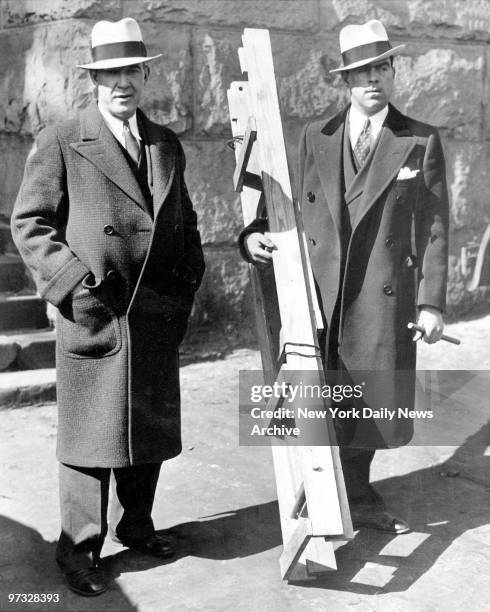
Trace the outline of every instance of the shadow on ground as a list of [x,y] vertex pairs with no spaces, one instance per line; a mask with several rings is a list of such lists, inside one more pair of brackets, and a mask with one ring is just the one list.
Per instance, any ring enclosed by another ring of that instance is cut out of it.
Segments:
[[[487,451],[490,440],[490,421],[466,440],[446,462],[431,467],[414,471],[408,474],[379,481],[376,485],[391,509],[408,519],[414,533],[397,537],[370,530],[361,530],[355,538],[337,550],[338,571],[330,573],[311,583],[300,583],[302,587],[313,587],[368,595],[406,591],[436,564],[440,556],[466,532],[488,524],[490,511],[490,457]],[[256,555],[275,548],[280,554],[281,536],[277,503],[273,501],[203,518],[195,521],[178,524],[163,532],[175,542],[178,552],[177,557],[165,562],[125,550],[104,558],[104,568],[109,577],[115,578],[127,572],[140,572],[187,557],[217,560],[228,560]],[[46,541],[35,529],[1,516],[0,529],[2,544],[0,610],[37,610],[92,611],[98,609],[93,600],[77,597],[66,588],[54,560],[55,543]],[[7,594],[14,592],[59,593],[62,605],[57,607],[53,604],[8,604]],[[111,582],[111,591],[103,597],[104,611],[132,612],[136,609],[115,582]],[[464,556],[476,563],[481,550],[479,539],[465,538]],[[453,553],[443,568],[449,577],[460,570],[461,559]]]
[[[0,608],[1,612],[18,611],[42,612],[46,611],[81,612],[100,609],[95,602],[102,599],[80,597],[68,590],[55,561],[56,542],[47,542],[35,529],[0,515],[1,552],[0,571]],[[103,596],[103,609],[107,612],[136,612],[137,608],[131,604],[116,584],[112,584],[110,591]],[[8,594],[28,594],[31,593],[58,595],[59,601],[43,602],[9,602]]]
[[408,520],[412,528],[412,533],[404,536],[395,536],[372,530],[360,530],[354,539],[337,550],[338,571],[311,583],[302,583],[303,585],[363,594],[402,592],[407,590],[433,566],[441,555],[465,532],[488,524],[490,517],[490,457],[485,454],[490,442],[490,421],[473,435],[444,463],[404,475],[379,481],[376,486],[391,509]]
[[189,556],[217,560],[226,560],[255,555],[281,545],[282,541],[277,501],[243,508],[226,513],[203,517],[199,520],[175,525],[167,530],[158,531],[170,539],[175,545],[178,553],[172,559],[165,561],[139,555],[129,550],[125,550],[104,558],[104,563],[114,579],[127,571],[143,571],[163,564],[172,563],[181,558]]
[[[490,421],[466,441],[446,462],[402,476],[379,481],[376,485],[390,508],[406,518],[412,526],[412,533],[404,536],[395,536],[372,530],[360,530],[354,539],[337,550],[338,571],[326,575],[311,583],[295,583],[301,586],[339,590],[366,595],[406,591],[433,566],[446,549],[466,531],[485,525],[489,522],[490,492],[490,457],[485,455],[490,439]],[[172,539],[178,550],[177,556],[166,563],[171,563],[180,558],[188,556],[218,560],[226,560],[254,555],[282,545],[277,503],[275,501],[203,518],[197,521],[178,524],[161,533]],[[114,578],[125,572],[144,571],[164,563],[126,550],[105,558],[108,570]]]

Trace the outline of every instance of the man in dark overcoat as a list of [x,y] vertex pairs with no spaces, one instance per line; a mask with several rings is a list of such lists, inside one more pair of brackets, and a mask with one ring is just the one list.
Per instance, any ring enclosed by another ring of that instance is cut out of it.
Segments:
[[[331,72],[341,72],[350,92],[350,105],[328,121],[315,121],[306,126],[299,150],[298,200],[325,330],[320,339],[327,379],[366,385],[359,408],[414,408],[416,341],[422,336],[419,332],[414,338],[406,325],[416,320],[425,331],[423,339],[430,344],[439,341],[443,330],[442,313],[445,307],[447,272],[448,201],[443,151],[436,128],[405,116],[389,103],[394,86],[393,56],[404,46],[392,47],[383,25],[376,19],[363,24],[346,26],[339,32],[343,65]],[[408,523],[388,512],[382,499],[369,482],[370,467],[376,448],[400,446],[410,440],[414,426],[411,418],[360,418],[334,420],[354,526],[374,528],[396,533],[409,531]],[[241,233],[240,244],[243,256],[251,262],[264,265],[271,262],[275,245],[264,233],[267,229],[267,218],[258,218]],[[357,407],[345,401],[341,407]]]
[[80,67],[90,71],[98,99],[75,119],[43,130],[27,162],[24,177],[13,212],[12,229],[15,242],[34,278],[40,295],[57,308],[57,390],[59,421],[57,454],[60,464],[61,533],[56,558],[72,590],[82,595],[98,595],[108,588],[98,563],[107,527],[108,488],[111,475],[115,483],[110,532],[125,546],[144,553],[164,557],[174,554],[171,544],[154,530],[151,511],[161,463],[181,453],[178,346],[184,336],[188,317],[205,268],[195,213],[184,182],[185,157],[181,144],[172,130],[152,122],[137,108],[149,73],[148,62],[161,56],[148,57],[138,24],[131,18],[115,22],[99,21],[92,30],[92,62]]

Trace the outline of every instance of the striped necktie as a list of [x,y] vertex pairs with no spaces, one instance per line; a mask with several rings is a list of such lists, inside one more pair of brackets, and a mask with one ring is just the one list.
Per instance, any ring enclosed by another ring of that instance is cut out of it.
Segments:
[[128,120],[123,120],[123,132],[125,147],[130,156],[138,166],[140,155],[140,149],[138,141],[132,133],[130,129]]
[[367,119],[360,134],[355,146],[354,151],[355,156],[360,168],[363,166],[368,156],[370,151],[371,139],[371,124],[369,119]]

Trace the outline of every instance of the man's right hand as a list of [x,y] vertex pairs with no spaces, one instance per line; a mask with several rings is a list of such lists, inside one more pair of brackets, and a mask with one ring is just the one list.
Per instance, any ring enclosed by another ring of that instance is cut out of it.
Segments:
[[270,265],[272,262],[272,251],[277,249],[274,243],[265,235],[259,232],[255,232],[248,235],[244,240],[244,245],[248,254],[250,261],[255,264]]

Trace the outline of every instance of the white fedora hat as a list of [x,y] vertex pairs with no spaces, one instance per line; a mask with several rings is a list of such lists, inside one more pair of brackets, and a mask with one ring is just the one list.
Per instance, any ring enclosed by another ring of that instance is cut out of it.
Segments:
[[91,37],[91,47],[93,62],[77,66],[81,68],[92,69],[108,69],[132,65],[153,60],[159,58],[162,54],[149,57],[142,39],[141,31],[136,21],[131,18],[125,18],[116,22],[100,21],[94,25]]
[[376,62],[399,53],[401,49],[406,46],[402,44],[393,48],[390,42],[386,31],[382,23],[377,20],[370,20],[364,24],[358,25],[348,25],[341,29],[339,36],[340,48],[342,57],[343,65],[336,69],[330,70],[331,73],[340,72],[353,69],[371,63]]

